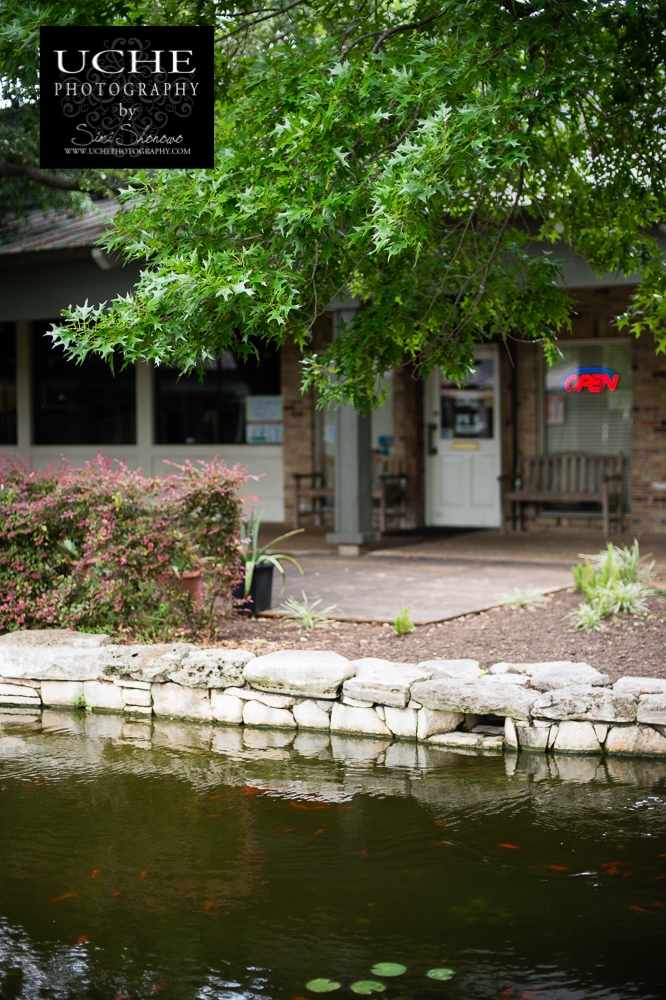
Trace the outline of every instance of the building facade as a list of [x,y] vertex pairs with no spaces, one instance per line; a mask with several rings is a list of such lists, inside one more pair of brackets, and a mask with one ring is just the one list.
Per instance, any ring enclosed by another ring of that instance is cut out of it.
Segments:
[[[312,496],[302,496],[297,518],[296,477],[328,494],[315,504],[318,521],[330,524],[330,541],[359,547],[376,536],[379,481],[383,475],[400,484],[397,494],[388,500],[387,526],[501,527],[500,475],[512,477],[524,457],[575,452],[623,456],[625,529],[640,532],[666,532],[666,359],[648,338],[633,340],[619,331],[614,319],[625,310],[637,279],[594,278],[581,260],[567,259],[566,284],[578,302],[571,335],[561,339],[562,361],[547,370],[539,344],[511,339],[478,347],[476,370],[465,387],[448,383],[438,371],[424,383],[407,363],[390,373],[388,403],[367,419],[346,408],[334,412],[317,408],[314,392],[301,393],[300,353],[291,341],[278,350],[258,344],[258,359],[242,360],[228,351],[207,364],[203,379],[180,376],[174,369],[138,364],[123,369],[119,358],[113,374],[106,363],[93,358],[76,367],[52,344],[47,331],[64,306],[85,301],[97,303],[128,292],[139,278],[139,265],[123,266],[95,246],[116,206],[104,203],[82,219],[36,215],[18,240],[0,249],[0,447],[42,467],[64,454],[76,466],[102,451],[152,475],[169,472],[168,462],[222,457],[230,465],[239,463],[259,478],[249,486],[266,521],[307,523],[312,514]],[[598,504],[543,504],[528,512],[527,527],[553,524],[598,526]],[[322,350],[334,335],[336,320],[353,312],[354,303],[345,302],[320,319],[314,331],[314,350]]]

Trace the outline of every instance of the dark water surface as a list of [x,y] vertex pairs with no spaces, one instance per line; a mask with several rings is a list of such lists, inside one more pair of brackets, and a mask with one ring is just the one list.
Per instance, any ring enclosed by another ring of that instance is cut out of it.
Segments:
[[[319,735],[237,730],[166,722],[124,722],[121,717],[45,712],[39,719],[0,723],[0,994],[1,998],[113,998],[122,996],[177,998],[315,998],[305,984],[323,976],[342,984],[332,996],[354,1000],[349,985],[359,980],[383,980],[386,1000],[665,998],[666,990],[666,762],[530,756],[482,757],[411,745]],[[377,962],[403,963],[408,971],[394,980],[370,974]],[[425,973],[436,966],[455,970],[449,982],[433,982]]]

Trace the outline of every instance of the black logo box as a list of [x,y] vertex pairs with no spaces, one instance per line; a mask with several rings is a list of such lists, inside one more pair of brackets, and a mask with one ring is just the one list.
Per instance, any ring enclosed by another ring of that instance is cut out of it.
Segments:
[[51,27],[40,28],[40,167],[53,169],[98,167],[211,168],[214,162],[214,27]]

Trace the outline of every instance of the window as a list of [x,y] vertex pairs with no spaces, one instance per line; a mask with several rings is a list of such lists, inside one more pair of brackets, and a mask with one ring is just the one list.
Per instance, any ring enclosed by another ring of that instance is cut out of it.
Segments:
[[576,451],[595,454],[610,454],[621,452],[625,455],[625,507],[629,509],[629,461],[631,450],[632,375],[630,343],[609,340],[592,343],[588,342],[559,344],[563,359],[545,372],[546,406],[546,453],[552,453]]
[[159,444],[260,444],[282,444],[282,428],[280,365],[280,350],[270,345],[260,345],[258,358],[252,357],[244,362],[229,349],[204,365],[203,379],[196,374],[181,376],[177,370],[166,366],[155,368],[156,437]]
[[458,387],[456,383],[442,377],[440,386],[441,402],[441,438],[492,439],[494,435],[493,422],[495,376],[495,361],[491,359],[476,360],[474,372],[470,373],[466,386]]
[[66,360],[63,348],[53,346],[47,333],[52,321],[40,321],[32,323],[32,358],[34,414],[34,443],[40,445],[119,445],[134,444],[136,440],[135,393],[135,370],[133,365],[121,369],[122,357],[115,358],[114,372],[106,361],[97,357],[89,357],[81,365]]
[[0,446],[17,444],[16,376],[16,334],[15,323],[0,323]]

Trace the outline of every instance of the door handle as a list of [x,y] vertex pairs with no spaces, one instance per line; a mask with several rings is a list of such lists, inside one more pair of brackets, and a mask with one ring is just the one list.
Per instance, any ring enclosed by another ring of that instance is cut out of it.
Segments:
[[438,454],[437,446],[433,444],[433,434],[437,431],[438,427],[436,423],[428,423],[427,428],[427,452],[429,456],[436,455]]

